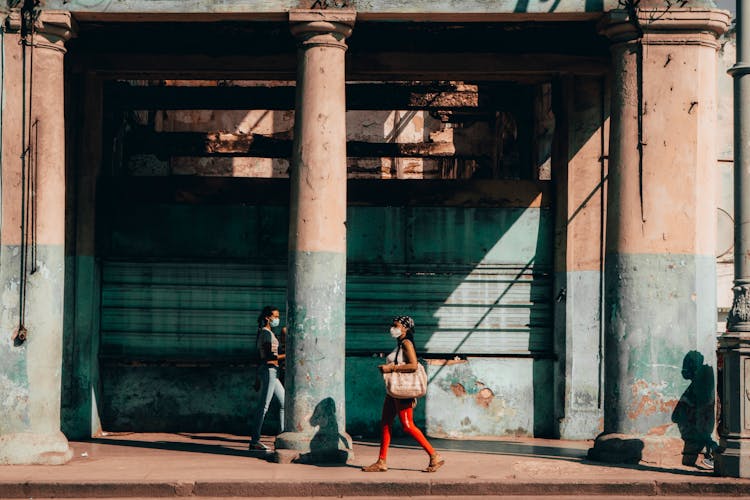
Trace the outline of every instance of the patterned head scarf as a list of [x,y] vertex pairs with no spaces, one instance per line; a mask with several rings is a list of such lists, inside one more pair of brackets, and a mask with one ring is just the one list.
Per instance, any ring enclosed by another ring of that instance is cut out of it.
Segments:
[[409,316],[397,316],[393,318],[393,322],[396,322],[402,325],[407,330],[407,334],[412,333],[413,334],[415,326],[414,319]]

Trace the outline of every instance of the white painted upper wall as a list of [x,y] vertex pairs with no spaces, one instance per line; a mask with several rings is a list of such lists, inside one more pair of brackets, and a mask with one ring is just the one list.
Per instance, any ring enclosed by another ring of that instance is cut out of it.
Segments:
[[736,14],[736,0],[715,0],[717,7],[731,11],[733,15]]
[[[80,13],[118,14],[122,15],[143,13],[220,15],[225,14],[243,15],[249,18],[255,16],[281,16],[291,9],[321,7],[326,5],[334,8],[344,6],[355,9],[360,17],[379,18],[397,18],[421,20],[446,16],[477,16],[475,20],[485,20],[487,16],[515,14],[521,16],[525,14],[555,14],[557,19],[562,16],[581,17],[589,16],[618,7],[618,0],[48,0],[43,4],[46,10],[65,10]],[[691,0],[701,3],[706,0]]]

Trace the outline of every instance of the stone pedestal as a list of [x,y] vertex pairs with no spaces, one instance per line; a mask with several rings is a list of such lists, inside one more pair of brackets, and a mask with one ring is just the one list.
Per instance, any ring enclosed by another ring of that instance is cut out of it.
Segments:
[[[728,12],[708,9],[637,10],[636,19],[616,10],[607,15],[601,30],[612,40],[613,73],[605,264],[605,372],[604,431],[588,454],[591,459],[613,462],[681,463],[682,430],[676,423],[681,419],[674,411],[691,381],[683,378],[681,369],[688,360],[701,358],[702,385],[714,386],[716,297],[715,292],[715,150],[717,37],[726,31],[730,20]],[[712,390],[706,394],[707,411],[712,412],[714,399]]]
[[[64,42],[74,33],[70,13],[45,11],[35,20],[34,35],[26,37],[26,60],[20,40],[21,17],[16,12],[9,17],[9,30],[2,39],[5,56],[4,82],[6,94],[3,104],[2,238],[0,252],[0,282],[2,286],[3,307],[0,319],[0,410],[0,464],[58,464],[67,462],[73,456],[65,437],[60,431],[65,241],[65,108],[63,59],[65,52]],[[25,342],[12,341],[11,334],[19,328],[19,314],[21,304],[25,305],[25,326],[28,332]],[[24,138],[28,141],[29,153],[22,162]],[[25,300],[21,300],[19,289],[25,276]],[[22,271],[21,256],[25,256],[26,266]],[[20,229],[23,214],[25,234]],[[27,68],[24,79],[23,63]]]
[[278,461],[345,462],[352,456],[351,441],[345,430],[345,318],[346,248],[346,185],[347,181],[345,109],[345,40],[351,32],[356,16],[352,10],[300,10],[290,12],[291,31],[299,41],[296,111],[291,177],[288,290],[288,322],[285,431],[276,440]]

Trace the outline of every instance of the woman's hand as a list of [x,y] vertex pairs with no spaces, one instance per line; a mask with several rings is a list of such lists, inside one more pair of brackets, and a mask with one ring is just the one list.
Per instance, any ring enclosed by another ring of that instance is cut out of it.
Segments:
[[394,365],[392,364],[384,364],[386,365],[382,365],[378,366],[378,368],[383,374],[388,373],[392,373],[394,370]]

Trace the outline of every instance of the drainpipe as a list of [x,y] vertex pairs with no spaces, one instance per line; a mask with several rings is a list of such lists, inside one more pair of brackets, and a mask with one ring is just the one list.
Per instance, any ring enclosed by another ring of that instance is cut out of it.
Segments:
[[728,72],[734,77],[734,238],[735,245],[734,262],[734,301],[728,317],[726,332],[719,337],[719,398],[721,406],[719,429],[721,452],[717,457],[716,470],[721,476],[750,478],[750,320],[750,65],[746,58],[750,57],[750,0],[737,0],[737,62]]

